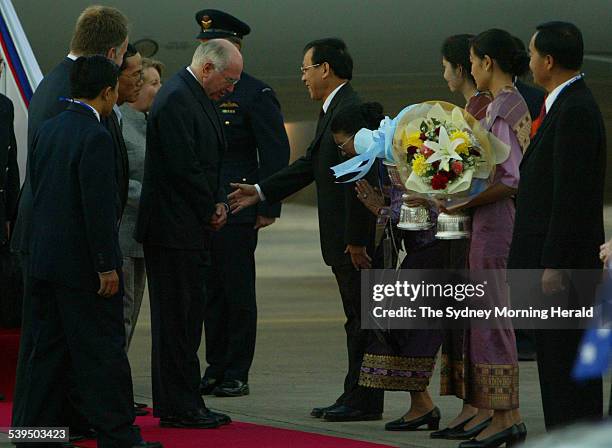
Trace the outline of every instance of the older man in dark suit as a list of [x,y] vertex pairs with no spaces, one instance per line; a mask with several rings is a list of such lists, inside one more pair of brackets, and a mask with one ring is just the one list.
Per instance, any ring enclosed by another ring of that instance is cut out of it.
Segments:
[[33,138],[30,162],[28,167],[33,200],[30,252],[31,297],[32,315],[30,332],[33,336],[33,354],[25,362],[24,426],[35,427],[65,426],[63,409],[69,377],[73,380],[83,409],[92,425],[98,432],[98,446],[112,448],[161,446],[144,442],[135,427],[130,366],[124,349],[123,308],[120,280],[121,256],[118,239],[118,215],[113,144],[109,132],[100,122],[101,116],[108,116],[117,98],[118,67],[102,55],[76,59],[71,70],[72,103],[65,111],[41,125]]
[[361,328],[360,268],[370,267],[374,233],[374,217],[357,198],[352,185],[336,184],[330,168],[341,162],[340,153],[331,133],[330,124],[336,114],[345,107],[359,103],[360,99],[351,86],[353,62],[344,42],[338,39],[321,39],[307,44],[304,50],[302,69],[302,80],[306,86],[312,99],[323,102],[318,121],[316,134],[305,155],[290,165],[256,185],[231,184],[238,189],[229,195],[234,213],[265,199],[271,204],[278,202],[312,183],[316,182],[321,248],[325,263],[331,267],[338,284],[347,321],[345,325],[349,365],[344,385],[344,392],[331,406],[314,408],[310,415],[332,421],[376,420],[382,418],[383,390],[368,389],[358,385],[359,373],[368,336]]
[[224,40],[214,39],[201,44],[195,51],[191,65],[181,70],[163,85],[156,97],[147,123],[147,147],[140,205],[135,237],[143,245],[150,297],[152,328],[152,372],[154,415],[160,418],[160,426],[213,428],[230,421],[228,416],[212,412],[206,408],[199,391],[200,365],[197,353],[201,338],[205,300],[205,279],[210,260],[210,232],[222,228],[227,218],[224,192],[219,187],[220,161],[226,145],[223,129],[214,101],[232,91],[242,72],[242,58],[235,46]]
[[[552,22],[539,25],[530,43],[531,60],[530,65],[536,83],[548,92],[542,112],[535,122],[534,135],[521,163],[514,234],[508,264],[512,269],[528,269],[538,273],[538,286],[542,293],[540,301],[551,301],[564,290],[569,290],[573,301],[576,291],[567,283],[584,277],[585,270],[600,270],[599,245],[604,238],[603,221],[603,194],[606,160],[606,137],[601,113],[580,72],[583,58],[583,42],[580,30],[572,23]],[[602,379],[580,382],[573,381],[571,374],[582,330],[539,330],[535,332],[538,364],[546,428],[550,429],[584,419],[597,419],[602,417]]]

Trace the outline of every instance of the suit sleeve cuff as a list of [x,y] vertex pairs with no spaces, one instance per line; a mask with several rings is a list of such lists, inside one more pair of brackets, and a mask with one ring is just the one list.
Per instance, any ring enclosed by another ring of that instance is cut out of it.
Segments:
[[254,186],[257,191],[259,197],[262,202],[266,200],[265,196],[262,191],[259,185],[257,184],[254,185]]

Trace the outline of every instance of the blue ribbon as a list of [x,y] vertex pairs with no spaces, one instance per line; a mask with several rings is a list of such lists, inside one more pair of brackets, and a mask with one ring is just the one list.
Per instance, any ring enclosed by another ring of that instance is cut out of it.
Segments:
[[358,155],[345,162],[337,165],[331,168],[336,179],[347,175],[357,173],[352,178],[339,182],[344,183],[353,182],[362,178],[367,174],[377,158],[384,159],[390,162],[394,162],[392,148],[393,138],[397,124],[405,113],[415,106],[412,105],[405,108],[393,119],[386,117],[382,120],[377,130],[370,130],[366,128],[361,129],[355,136],[355,148]]

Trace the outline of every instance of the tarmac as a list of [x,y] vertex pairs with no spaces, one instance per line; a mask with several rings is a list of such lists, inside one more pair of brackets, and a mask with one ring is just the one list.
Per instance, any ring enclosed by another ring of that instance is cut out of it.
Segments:
[[[208,407],[228,413],[235,420],[380,443],[401,447],[455,447],[459,442],[429,439],[429,432],[384,432],[384,423],[402,416],[409,408],[409,394],[405,392],[386,392],[383,421],[335,423],[328,422],[308,416],[312,407],[331,404],[340,393],[347,365],[343,313],[336,283],[329,267],[324,265],[320,252],[316,208],[290,203],[284,206],[281,218],[272,226],[261,231],[256,255],[257,265],[258,327],[256,353],[249,380],[251,395],[233,398],[204,397]],[[129,356],[133,375],[136,400],[151,403],[150,352],[151,344],[149,302],[145,297]],[[541,404],[536,362],[520,362],[520,410],[529,432],[529,440],[545,434]],[[439,364],[430,383],[430,392],[442,414],[441,428],[456,415],[462,404],[456,397],[439,397]],[[605,380],[604,402],[607,403],[610,392],[610,377]],[[202,368],[206,366],[203,340],[200,352]],[[606,210],[606,223],[612,223],[612,210]]]

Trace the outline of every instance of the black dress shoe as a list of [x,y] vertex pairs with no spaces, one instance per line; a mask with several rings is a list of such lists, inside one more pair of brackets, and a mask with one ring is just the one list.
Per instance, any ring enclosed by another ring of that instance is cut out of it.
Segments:
[[389,422],[385,425],[385,430],[390,431],[414,431],[419,430],[422,426],[427,425],[427,430],[437,430],[439,427],[439,422],[441,417],[439,408],[435,406],[432,410],[422,416],[407,421],[404,416],[396,420]]
[[500,432],[481,440],[472,439],[459,444],[459,448],[496,448],[504,444],[507,448],[523,442],[525,440],[527,432],[524,423],[517,425],[516,424]]
[[148,442],[144,441],[132,447],[133,448],[163,448],[163,445],[159,442]]
[[430,433],[430,438],[439,439],[448,439],[450,434],[457,432],[463,432],[466,424],[475,417],[471,417],[466,420],[453,427],[448,427],[441,430]]
[[214,392],[213,391],[220,383],[221,382],[214,378],[203,377],[200,384],[200,391],[201,395],[210,395]]
[[136,402],[134,405],[134,412],[136,416],[145,416],[149,414],[149,413],[150,412],[145,409],[137,406]]
[[227,415],[222,413],[209,410],[209,414],[216,418],[220,425],[226,425],[232,422],[231,418]]
[[218,418],[213,415],[208,409],[205,408],[190,412],[183,416],[167,416],[160,418],[160,427],[188,428],[209,429],[218,428],[221,424]]
[[335,403],[331,405],[326,407],[316,407],[312,409],[310,415],[317,418],[321,418],[326,413],[324,412],[330,411],[342,405],[338,404],[340,403]]
[[325,412],[323,416],[323,420],[334,422],[359,421],[370,421],[382,419],[382,413],[373,413],[355,409],[345,405],[341,405],[333,409]]
[[475,437],[486,428],[488,427],[492,420],[491,417],[486,420],[478,424],[472,428],[468,430],[463,429],[463,430],[450,433],[446,438],[450,440],[467,440],[471,439]]
[[213,390],[213,394],[218,397],[237,397],[242,396],[249,395],[250,392],[248,384],[239,380],[226,380],[218,386]]

